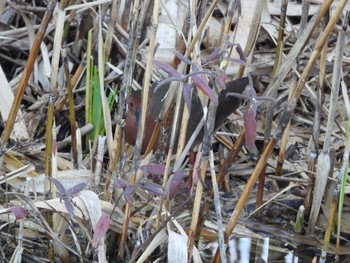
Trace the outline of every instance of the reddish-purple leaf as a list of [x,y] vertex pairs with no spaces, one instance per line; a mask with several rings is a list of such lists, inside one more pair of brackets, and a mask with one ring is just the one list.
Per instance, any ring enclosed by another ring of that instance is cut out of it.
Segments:
[[227,78],[227,75],[225,71],[221,71],[218,76],[218,79],[221,79],[219,80],[225,83]]
[[240,60],[245,64],[246,64],[245,62],[247,61],[246,57],[242,48],[240,44],[238,43],[236,46],[236,50],[240,57]]
[[180,188],[181,184],[183,181],[184,175],[185,175],[183,171],[177,171],[174,175],[174,176],[171,181],[169,189],[168,188],[169,194],[169,199],[173,199],[176,195],[178,191]]
[[107,232],[109,228],[110,224],[110,218],[108,215],[104,214],[102,214],[95,227],[94,230],[92,245],[96,249],[98,245]]
[[228,42],[227,45],[228,50],[229,49],[233,47],[235,45],[231,42]]
[[84,189],[84,187],[85,189],[87,185],[84,181],[83,183],[80,183],[71,188],[67,190],[67,195],[72,196],[78,193]]
[[155,93],[157,92],[159,88],[163,87],[167,87],[169,85],[165,85],[173,81],[180,81],[183,79],[181,78],[169,77],[171,78],[167,78],[159,82],[158,83],[154,89],[153,90],[154,94]]
[[18,206],[15,206],[7,208],[15,215],[16,219],[16,220],[20,220],[25,218],[27,214],[26,210],[22,207]]
[[160,196],[165,196],[166,194],[162,186],[158,184],[151,182],[142,182],[140,181],[135,184],[135,185],[140,188],[144,190],[150,191],[151,192]]
[[246,146],[249,152],[250,151],[254,151],[256,146],[255,147],[256,133],[257,126],[256,119],[256,103],[252,103],[250,108],[245,112],[244,113],[244,118],[245,136]]
[[252,79],[250,75],[248,75],[249,85],[248,84],[248,89],[246,89],[242,94],[246,96],[247,96],[252,99],[252,98],[256,99],[257,98],[255,89],[254,88]]
[[198,74],[196,73],[201,72],[199,68],[197,69],[193,72],[197,74],[195,75],[199,76],[197,77],[200,78],[203,83],[208,83],[208,78],[207,74],[212,74],[212,72],[208,71],[204,71],[202,72],[206,74]]
[[217,82],[221,89],[226,90],[226,87],[225,83],[226,79],[227,76],[225,72],[221,72],[217,78],[216,77]]
[[236,63],[243,66],[245,66],[248,64],[246,62],[240,59],[233,58],[229,58],[226,60],[232,61],[230,62]]
[[173,77],[180,78],[182,77],[182,74],[176,71],[175,69],[168,65],[162,62],[155,60],[154,63],[154,65],[158,66],[161,69],[167,73],[171,76]]
[[207,95],[212,102],[215,106],[218,106],[218,99],[214,91],[209,87],[208,83],[203,81],[202,78],[198,77],[201,75],[193,75],[192,78],[195,85],[201,90],[202,90],[205,95]]
[[214,59],[219,58],[220,54],[220,50],[222,49],[219,48],[217,49],[216,49],[207,56],[206,59],[207,62],[213,61]]
[[180,53],[179,52],[175,52],[175,56],[179,58],[179,59],[187,64],[191,65],[195,64],[193,62],[184,56]]
[[165,171],[165,165],[159,164],[149,164],[147,165],[141,166],[140,169],[145,173],[143,174],[149,175],[147,174],[163,175]]
[[131,203],[135,200],[134,199],[135,186],[129,185],[128,185],[124,188],[123,195],[124,193],[124,197],[126,201],[126,202]]
[[192,73],[200,71],[199,65],[195,64],[193,64],[192,67]]
[[66,189],[64,187],[61,183],[61,182],[54,178],[49,177],[49,180],[55,185],[57,189],[61,194],[66,193]]
[[121,180],[117,178],[115,183],[115,187],[118,188],[124,188],[128,185],[122,181]]
[[68,198],[64,198],[63,201],[64,199],[64,203],[67,210],[69,214],[71,219],[74,219],[74,208],[72,204],[72,201]]

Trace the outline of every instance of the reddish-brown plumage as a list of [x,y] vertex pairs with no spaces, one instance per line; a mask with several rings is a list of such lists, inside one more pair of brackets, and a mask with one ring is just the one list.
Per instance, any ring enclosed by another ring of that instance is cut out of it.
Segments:
[[[140,111],[141,103],[140,95],[134,92],[131,95],[129,102],[129,110],[126,119],[126,124],[124,129],[125,139],[126,142],[132,145],[134,145],[136,141],[137,131],[138,130],[136,125],[137,121],[136,116],[142,116],[136,111]],[[147,115],[146,116],[146,128],[144,134],[144,138],[142,148],[142,152],[145,152],[150,140],[156,125],[155,119],[152,115],[153,107],[153,99],[149,100]]]

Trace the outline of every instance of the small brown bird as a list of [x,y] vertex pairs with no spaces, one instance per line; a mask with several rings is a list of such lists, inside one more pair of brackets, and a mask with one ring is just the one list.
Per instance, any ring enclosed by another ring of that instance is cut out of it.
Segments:
[[[245,77],[240,79],[231,81],[225,83],[226,89],[221,91],[219,95],[217,113],[216,111],[215,131],[222,125],[226,118],[240,106],[241,101],[239,98],[232,96],[227,96],[227,93],[233,92],[241,94],[249,83],[247,77]],[[142,147],[142,152],[145,152],[149,143],[155,127],[156,125],[156,121],[163,105],[163,99],[169,87],[161,87],[155,94],[153,91],[155,86],[151,89],[148,110],[146,117],[146,127]],[[137,115],[141,105],[141,91],[134,91],[131,95],[129,102],[129,110],[126,119],[126,124],[124,130],[125,138],[126,142],[132,145],[135,145],[137,133],[136,123],[137,119]],[[187,141],[193,133],[203,116],[202,105],[196,92],[193,92],[187,134]],[[203,130],[198,136],[196,142],[200,142],[203,136]]]

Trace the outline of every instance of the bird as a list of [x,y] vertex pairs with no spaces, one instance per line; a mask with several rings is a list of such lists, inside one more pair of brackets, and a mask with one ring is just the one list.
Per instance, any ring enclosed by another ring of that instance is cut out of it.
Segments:
[[[241,99],[234,96],[229,96],[226,94],[233,92],[241,94],[249,83],[248,77],[244,77],[236,80],[229,81],[225,83],[226,89],[224,89],[219,93],[214,130],[215,131],[224,123],[225,119],[239,107],[241,103]],[[165,83],[165,86],[158,89],[154,92],[156,85],[152,85],[151,89],[148,107],[147,109],[144,135],[141,150],[144,154],[150,141],[156,125],[156,121],[163,105],[164,100],[163,99],[170,85]],[[141,104],[141,91],[139,90],[131,93],[128,105],[128,112],[125,120],[124,135],[125,141],[129,144],[134,146],[136,141],[137,131],[137,121],[139,115]],[[202,104],[198,96],[197,92],[192,92],[191,107],[187,131],[187,142],[193,133],[203,116]],[[195,141],[195,145],[199,143],[203,137],[203,128]]]

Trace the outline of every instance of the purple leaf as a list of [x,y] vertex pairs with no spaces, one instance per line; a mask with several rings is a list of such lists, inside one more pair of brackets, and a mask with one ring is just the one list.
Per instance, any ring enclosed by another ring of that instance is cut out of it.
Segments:
[[221,89],[226,90],[226,88],[225,81],[227,76],[225,72],[221,72],[223,73],[220,73],[218,77],[216,78],[217,82]]
[[161,185],[153,183],[154,182],[137,182],[135,185],[140,188],[144,190],[150,191],[151,192],[160,196],[165,196],[166,194],[164,190]]
[[18,206],[15,206],[7,208],[15,215],[16,219],[16,220],[20,220],[25,218],[27,213],[26,214],[26,210],[22,207]]
[[235,45],[233,43],[229,41],[228,43],[227,41],[227,48],[229,49],[233,47]]
[[61,194],[66,193],[66,189],[64,187],[61,183],[61,182],[54,178],[49,177],[49,180],[55,185],[57,189]]
[[141,166],[140,169],[145,173],[143,174],[149,175],[147,174],[163,175],[165,171],[165,165],[159,164],[149,164],[147,165]]
[[225,71],[220,71],[219,76],[218,74],[218,79],[221,79],[219,80],[225,83],[227,78],[227,75]]
[[179,58],[179,59],[187,64],[191,65],[195,64],[193,62],[186,57],[181,54],[182,53],[176,52],[175,51],[175,56]]
[[250,74],[248,74],[248,79],[249,83],[248,87],[251,92],[252,95],[255,99],[256,97],[256,92],[254,88],[253,80]]
[[227,60],[231,61],[231,62],[239,64],[239,65],[246,66],[247,64],[244,60],[240,59],[232,58],[228,58]]
[[159,88],[168,86],[165,84],[167,84],[173,81],[181,81],[182,79],[183,78],[179,78],[171,77],[172,78],[168,78],[163,80],[159,82],[153,90],[153,93],[156,93],[157,92]]
[[167,73],[171,76],[173,77],[180,78],[182,77],[182,74],[176,71],[175,69],[168,65],[162,62],[156,60],[155,59],[154,64]]
[[128,185],[122,181],[121,180],[117,178],[115,183],[115,187],[118,188],[124,188]]
[[244,111],[244,116],[245,138],[247,150],[251,152],[255,150],[256,146],[255,147],[256,133],[257,126],[256,119],[256,107],[257,109],[256,103],[252,103],[250,108],[245,112]]
[[194,72],[198,77],[199,78],[201,79],[203,83],[208,83],[208,77],[205,75],[208,74],[212,74],[212,72],[208,71],[203,71],[203,73],[207,73],[205,74],[198,73],[200,72],[199,67],[197,70],[197,67],[194,71]]
[[125,200],[127,201],[125,202],[131,203],[135,200],[134,199],[135,186],[129,185],[128,185],[124,188],[124,192],[123,192]]
[[199,76],[200,75],[193,75],[192,78],[194,83],[199,89],[203,91],[204,94],[207,95],[212,102],[215,106],[218,106],[218,99],[214,91],[209,87],[208,83],[204,82]]
[[104,214],[102,214],[95,227],[94,230],[92,245],[96,249],[98,245],[107,232],[109,228],[110,224],[110,218],[108,215]]
[[183,171],[179,171],[175,172],[174,176],[171,181],[170,186],[168,192],[169,190],[169,199],[173,199],[177,193],[180,188],[181,184],[183,181],[184,175],[185,175]]
[[64,203],[67,210],[69,214],[71,219],[74,219],[74,208],[72,204],[72,201],[68,198],[64,198],[63,201],[64,199]]
[[67,190],[67,195],[72,196],[78,193],[84,189],[85,187],[86,189],[87,184],[83,182],[84,183],[80,183],[71,188]]
[[240,44],[238,43],[236,46],[236,50],[240,57],[240,59],[244,64],[245,65],[247,60],[243,50]]
[[196,72],[200,71],[200,69],[198,65],[197,64],[193,64],[192,67],[192,72],[190,73],[198,73]]
[[206,57],[206,61],[209,62],[219,57],[220,55],[220,51],[221,49],[219,48],[217,49],[216,49],[212,52]]

